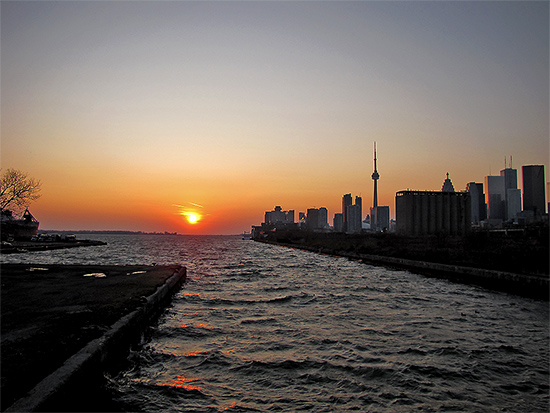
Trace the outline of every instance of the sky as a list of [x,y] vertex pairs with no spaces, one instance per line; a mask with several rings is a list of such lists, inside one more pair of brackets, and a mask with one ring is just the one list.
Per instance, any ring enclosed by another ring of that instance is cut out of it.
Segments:
[[[298,212],[319,206],[328,208],[331,223],[345,193],[362,196],[365,216],[373,197],[373,144],[377,144],[379,205],[388,205],[395,217],[395,192],[406,189],[440,190],[448,172],[456,190],[464,190],[468,182],[483,182],[486,175],[498,175],[507,162],[517,169],[521,188],[521,165],[543,164],[548,178],[549,152],[549,3],[545,1],[275,1],[1,1],[1,169],[16,168],[43,182],[41,196],[30,208],[43,229],[167,231],[188,234],[239,234],[264,221],[264,213],[278,205]],[[193,213],[199,219],[193,224],[187,220]]]

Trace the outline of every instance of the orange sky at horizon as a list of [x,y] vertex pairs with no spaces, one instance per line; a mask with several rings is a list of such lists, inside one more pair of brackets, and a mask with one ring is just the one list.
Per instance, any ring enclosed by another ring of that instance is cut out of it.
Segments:
[[[548,2],[43,2],[2,2],[0,31],[2,72],[0,167],[21,170],[42,181],[42,197],[29,207],[44,230],[125,230],[195,234],[239,234],[264,221],[264,213],[278,205],[297,214],[313,207],[327,207],[331,225],[334,214],[340,212],[342,195],[362,196],[364,216],[372,204],[373,143],[377,141],[379,205],[389,205],[391,217],[395,217],[395,192],[407,189],[440,190],[448,171],[456,190],[464,190],[468,181],[483,182],[486,175],[497,175],[512,155],[521,189],[521,165],[549,164]],[[201,214],[201,219],[192,225],[181,212]]]

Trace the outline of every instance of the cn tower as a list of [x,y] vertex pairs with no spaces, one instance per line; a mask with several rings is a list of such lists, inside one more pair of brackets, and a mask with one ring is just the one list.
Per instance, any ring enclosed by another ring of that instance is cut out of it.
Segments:
[[373,204],[373,208],[377,208],[378,206],[377,185],[377,181],[379,178],[379,174],[377,170],[377,166],[376,147],[376,142],[374,142],[374,171],[372,175],[372,179],[374,180],[374,193]]

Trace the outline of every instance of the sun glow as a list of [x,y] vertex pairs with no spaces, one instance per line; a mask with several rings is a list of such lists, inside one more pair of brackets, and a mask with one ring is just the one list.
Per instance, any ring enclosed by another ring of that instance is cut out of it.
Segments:
[[187,214],[187,219],[190,224],[195,224],[199,221],[200,217],[199,215],[195,214],[189,214],[188,216]]

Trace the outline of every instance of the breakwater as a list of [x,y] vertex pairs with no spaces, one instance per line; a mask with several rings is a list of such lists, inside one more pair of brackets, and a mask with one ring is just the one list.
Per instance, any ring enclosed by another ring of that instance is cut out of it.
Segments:
[[255,240],[257,241],[329,255],[338,256],[358,260],[376,265],[382,265],[394,268],[404,269],[424,274],[428,276],[445,278],[450,280],[478,285],[491,289],[512,293],[524,296],[549,300],[549,275],[533,275],[519,274],[510,272],[431,262],[394,257],[369,254],[329,248],[295,244],[269,240]]

